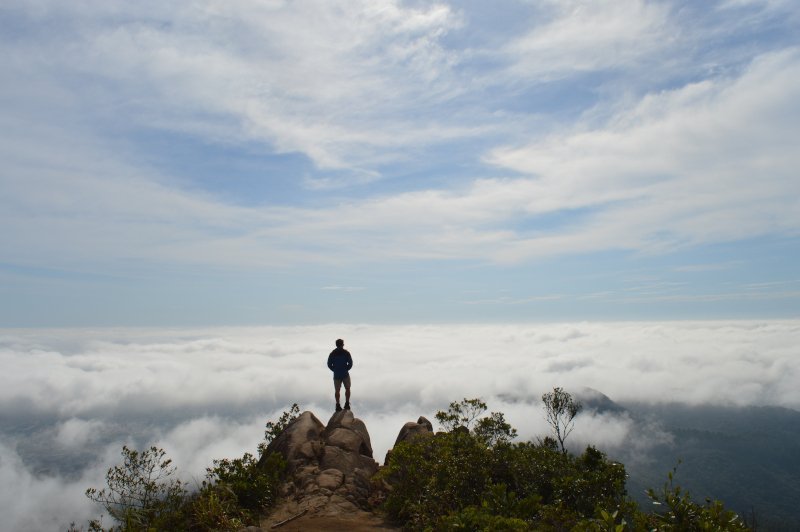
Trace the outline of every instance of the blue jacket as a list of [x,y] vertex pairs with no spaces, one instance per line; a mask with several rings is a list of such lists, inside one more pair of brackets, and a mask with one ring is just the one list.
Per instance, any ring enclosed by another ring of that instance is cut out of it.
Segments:
[[353,365],[351,354],[343,348],[337,348],[331,352],[328,358],[327,365],[333,372],[333,378],[340,380],[346,378],[348,375],[349,369],[351,369]]

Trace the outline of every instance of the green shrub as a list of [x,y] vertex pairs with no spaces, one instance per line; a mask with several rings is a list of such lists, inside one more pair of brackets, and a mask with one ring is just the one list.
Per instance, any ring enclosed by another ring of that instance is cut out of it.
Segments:
[[602,453],[590,447],[579,458],[562,452],[549,441],[540,444],[510,442],[516,432],[498,412],[479,419],[486,406],[481,401],[465,399],[458,403],[451,403],[448,411],[437,413],[436,418],[451,431],[398,444],[380,475],[393,486],[383,505],[389,516],[414,529],[471,527],[478,530],[516,530],[520,527],[550,523],[553,528],[570,528],[582,520],[594,518],[597,508],[618,508],[625,499],[625,471],[623,465],[608,461]]
[[264,455],[269,444],[282,433],[289,424],[299,417],[299,407],[297,403],[294,403],[288,411],[284,411],[276,422],[268,421],[265,426],[265,433],[264,440],[258,446],[259,455]]
[[537,442],[510,443],[515,432],[499,413],[480,418],[486,407],[480,400],[465,399],[435,417],[451,431],[398,444],[378,476],[392,485],[383,506],[388,515],[411,530],[560,531],[564,530],[621,532],[629,530],[690,531],[739,531],[748,529],[742,521],[719,501],[708,501],[703,505],[693,502],[688,493],[673,484],[673,473],[660,492],[649,491],[650,498],[662,511],[647,513],[626,497],[624,465],[609,460],[602,452],[590,446],[578,457],[563,451],[563,442],[549,437]]
[[470,506],[456,513],[449,515],[441,521],[441,528],[448,530],[480,531],[491,532],[522,532],[530,529],[529,523],[521,519],[504,517],[493,513],[487,509]]
[[239,506],[247,511],[256,511],[273,504],[276,499],[278,487],[286,464],[281,455],[273,453],[266,457],[266,462],[262,467],[258,467],[258,460],[248,452],[242,458],[233,460],[225,459],[214,461],[214,467],[207,470],[207,479],[209,484],[214,484],[231,492],[234,496]]
[[268,445],[299,413],[299,405],[293,404],[289,411],[285,411],[277,421],[266,423],[265,441],[258,445],[260,459],[247,452],[242,458],[213,460],[214,467],[207,469],[206,479],[195,493],[189,495],[182,481],[172,478],[176,470],[165,451],[154,446],[142,452],[123,447],[123,463],[111,468],[106,475],[107,487],[100,490],[89,488],[86,492],[87,497],[101,504],[118,526],[105,529],[99,519],[89,522],[89,531],[193,530],[238,530],[248,525],[258,524],[258,515],[277,501],[278,490],[286,469],[286,463],[281,455],[274,453],[265,454]]
[[485,526],[518,526],[520,521],[531,523],[548,521],[556,528],[563,526],[570,528],[583,519],[594,518],[597,508],[617,508],[625,501],[625,471],[622,465],[607,460],[603,454],[591,447],[580,457],[568,455],[550,447],[529,443],[511,444],[503,443],[490,447],[477,437],[462,431],[458,431],[398,444],[381,474],[392,486],[384,505],[389,516],[415,529],[465,523],[471,519],[486,519],[491,516],[513,519],[507,522],[501,519]]
[[231,493],[224,490],[210,488],[203,490],[190,500],[189,508],[190,521],[187,526],[191,530],[204,531],[208,530],[223,531],[235,531],[245,527],[246,523],[241,517],[241,509],[237,506],[235,498]]
[[287,464],[281,455],[272,452],[259,466],[259,462],[251,453],[246,453],[242,458],[215,460],[213,468],[208,468],[206,478],[200,490],[190,503],[191,528],[198,530],[237,530],[249,525],[257,525],[260,513],[274,504],[277,499],[278,490]]
[[693,501],[689,492],[674,484],[674,476],[677,467],[668,473],[668,479],[658,493],[652,488],[647,491],[648,496],[656,508],[652,513],[639,515],[638,525],[652,530],[667,531],[741,531],[750,530],[736,513],[726,509],[721,501],[706,499],[705,504],[699,504]]
[[429,524],[439,516],[461,509],[472,504],[479,504],[489,478],[489,456],[487,447],[468,433],[457,431],[438,434],[431,438],[419,438],[411,442],[397,444],[393,450],[388,464],[381,472],[381,476],[389,480],[393,487],[385,502],[385,508],[391,516],[410,525],[422,527]]
[[100,503],[112,518],[122,525],[123,530],[169,529],[180,517],[186,490],[180,480],[171,478],[175,472],[175,468],[163,449],[154,446],[142,451],[133,450],[124,445],[122,451],[123,463],[109,469],[106,475],[107,487],[100,490],[90,488],[86,490],[86,496],[95,502]]

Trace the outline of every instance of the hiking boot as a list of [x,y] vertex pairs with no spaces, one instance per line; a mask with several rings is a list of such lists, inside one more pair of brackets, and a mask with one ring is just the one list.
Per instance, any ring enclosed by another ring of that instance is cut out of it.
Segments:
[[344,408],[345,410],[349,410],[351,409],[349,401],[347,403],[346,401]]
[[342,411],[342,408],[340,404],[338,402],[336,405],[335,411],[337,412]]

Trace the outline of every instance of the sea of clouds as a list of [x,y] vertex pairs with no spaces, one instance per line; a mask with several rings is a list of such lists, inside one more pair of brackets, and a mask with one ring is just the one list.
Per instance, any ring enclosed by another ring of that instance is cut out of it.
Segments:
[[[200,482],[214,458],[234,458],[253,451],[263,438],[264,424],[296,402],[326,422],[334,407],[331,376],[324,363],[337,338],[343,338],[354,359],[352,401],[354,413],[367,423],[378,462],[392,445],[402,424],[423,414],[432,420],[435,412],[464,397],[482,397],[492,411],[502,411],[524,440],[547,435],[540,395],[558,385],[576,394],[591,394],[587,388],[601,392],[616,402],[683,403],[695,405],[776,405],[800,410],[800,320],[777,321],[572,323],[556,324],[391,326],[353,325],[187,329],[0,329],[0,510],[2,530],[64,530],[72,520],[81,525],[102,511],[83,495],[87,487],[103,487],[106,469],[119,461],[122,445],[163,447],[178,467],[179,476],[193,485]],[[648,447],[668,442],[670,437],[657,426],[639,427],[626,413],[587,411],[580,416],[572,437],[574,446],[592,443],[610,452],[623,446],[646,454]]]

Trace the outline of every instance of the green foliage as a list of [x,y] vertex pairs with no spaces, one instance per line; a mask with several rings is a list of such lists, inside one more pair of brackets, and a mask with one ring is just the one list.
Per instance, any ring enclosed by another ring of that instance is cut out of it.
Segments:
[[[383,506],[388,515],[410,530],[561,531],[621,532],[637,530],[666,531],[738,531],[747,529],[740,519],[717,501],[697,505],[686,492],[672,484],[673,474],[658,495],[651,489],[650,498],[664,511],[648,514],[626,497],[624,465],[607,459],[602,452],[590,446],[579,456],[568,454],[563,445],[566,425],[561,424],[560,440],[548,437],[537,442],[511,443],[516,432],[499,413],[480,418],[486,407],[481,400],[465,400],[450,404],[448,411],[437,413],[437,420],[451,431],[398,444],[378,476],[392,485]],[[581,408],[565,391],[556,388],[552,394],[545,394],[547,405],[570,421]]]
[[[572,457],[549,444],[509,443],[517,433],[505,420],[502,414],[492,413],[489,417],[477,418],[487,408],[480,400],[466,400],[451,404],[449,410],[437,413],[437,419],[451,431],[398,444],[393,451],[388,464],[379,474],[393,486],[384,503],[387,514],[413,529],[523,530],[536,524],[568,529],[585,519],[593,519],[597,507],[618,507],[624,500],[625,471],[622,465],[607,461],[603,454],[590,447],[581,457]],[[471,432],[460,427],[473,427]]]
[[[536,442],[512,443],[517,433],[500,412],[481,417],[487,406],[477,398],[451,403],[447,412],[437,412],[436,419],[450,431],[398,444],[379,476],[392,486],[383,504],[388,515],[413,530],[562,531],[623,532],[629,530],[678,531],[747,531],[746,525],[720,502],[707,500],[704,505],[695,503],[687,492],[673,484],[674,469],[660,491],[648,490],[649,497],[659,511],[647,514],[626,498],[624,467],[590,445],[579,457],[566,452],[563,442],[580,407],[559,387],[543,397],[548,408],[561,413],[556,438],[547,437]],[[107,530],[136,531],[148,530],[233,531],[258,523],[258,515],[275,502],[286,464],[280,454],[265,454],[267,447],[300,413],[296,403],[275,422],[267,422],[264,441],[259,446],[259,459],[247,452],[242,458],[215,460],[198,491],[189,496],[183,484],[173,477],[175,469],[163,450],[153,447],[141,452],[122,447],[123,463],[108,470],[107,487],[99,491],[91,487],[85,494],[104,507],[118,525]],[[106,530],[99,521],[91,521],[88,530],[98,532]]]
[[618,510],[610,513],[602,509],[598,511],[599,517],[592,521],[584,523],[585,530],[593,532],[621,532],[625,531],[628,525],[627,521],[623,518],[620,517],[620,511]]
[[445,517],[441,522],[441,528],[447,530],[483,531],[490,532],[522,532],[530,530],[530,525],[524,520],[516,518],[510,518],[488,512],[485,508],[479,508],[474,506],[470,506],[458,512]]
[[574,400],[570,394],[559,387],[555,387],[552,392],[545,393],[542,398],[544,405],[547,423],[551,426],[556,439],[561,447],[562,452],[566,452],[565,443],[566,438],[572,431],[574,427],[574,419],[582,408],[581,403]]
[[241,517],[241,510],[236,504],[235,498],[223,490],[209,489],[204,489],[189,502],[191,520],[189,528],[195,530],[235,531],[245,527],[246,523]]
[[479,398],[469,399],[464,398],[459,402],[451,402],[447,411],[439,411],[435,416],[437,420],[443,427],[445,431],[450,432],[460,427],[466,427],[469,431],[472,427],[473,422],[477,419],[479,415],[486,411],[487,407],[486,403]]
[[265,427],[265,434],[264,441],[259,444],[258,449],[260,455],[263,455],[266,450],[267,446],[285,430],[285,428],[299,416],[299,407],[297,403],[294,403],[288,411],[284,411],[276,422],[268,421]]
[[668,479],[658,493],[653,489],[649,489],[647,493],[652,502],[658,509],[651,514],[640,516],[639,524],[648,528],[663,531],[743,531],[749,529],[736,513],[725,509],[722,501],[706,499],[705,505],[698,504],[693,501],[689,492],[674,484],[674,476],[677,470],[677,465],[668,475]]
[[93,488],[87,489],[86,496],[95,502],[100,503],[112,518],[123,525],[124,530],[147,530],[151,528],[163,529],[168,528],[181,508],[186,491],[180,480],[171,478],[176,471],[169,458],[167,460],[165,451],[154,446],[144,451],[138,451],[122,446],[123,463],[109,469],[106,475],[107,487],[100,490]]
[[474,431],[475,436],[490,446],[494,446],[500,443],[508,443],[517,436],[517,431],[510,424],[506,422],[503,413],[492,412],[490,416],[478,419],[475,426]]
[[246,453],[242,458],[215,460],[213,468],[208,468],[206,478],[200,491],[192,503],[192,515],[195,526],[202,530],[238,530],[244,525],[258,524],[258,514],[276,502],[278,490],[286,465],[282,456],[276,453],[271,453],[262,464],[250,453]]
[[502,442],[490,447],[477,437],[460,430],[397,444],[387,465],[381,473],[393,486],[384,504],[388,514],[413,529],[445,527],[476,526],[478,530],[516,530],[521,521],[529,524],[546,522],[557,528],[574,526],[583,519],[593,518],[597,508],[616,508],[623,504],[625,472],[621,465],[609,461],[597,450],[590,448],[581,456],[575,457],[551,448],[529,443],[510,444]]
[[473,504],[478,504],[489,479],[488,450],[482,442],[462,431],[440,433],[431,438],[418,438],[410,442],[399,444],[393,449],[389,463],[380,474],[388,479],[393,488],[385,502],[386,509],[390,515],[412,526],[422,527],[437,517]]
[[179,530],[204,531],[208,530],[235,531],[249,525],[257,525],[259,514],[277,501],[278,489],[286,468],[285,460],[277,452],[265,455],[268,444],[282,432],[299,415],[299,407],[295,403],[289,411],[285,411],[277,421],[266,423],[265,441],[258,445],[260,460],[247,452],[241,458],[213,460],[214,467],[207,469],[206,479],[195,493],[189,495],[182,482],[173,478],[175,468],[163,449],[152,447],[142,452],[123,447],[123,463],[109,469],[106,478],[108,486],[100,490],[91,488],[86,491],[87,497],[101,504],[119,526],[105,529],[99,519],[89,522],[89,531],[107,531]]
[[504,414],[493,412],[488,416],[479,418],[487,409],[487,404],[478,398],[470,399],[465,398],[458,402],[451,402],[447,411],[438,411],[435,417],[447,432],[465,429],[489,446],[502,442],[509,442],[516,437],[518,431],[505,421]]

